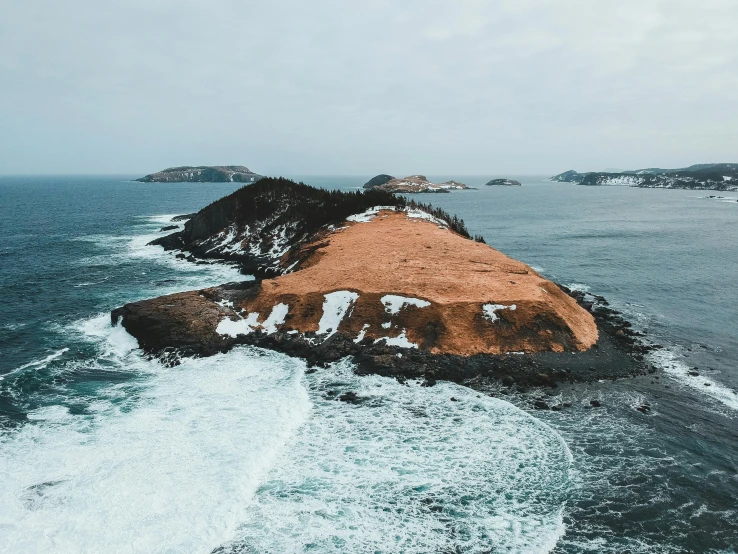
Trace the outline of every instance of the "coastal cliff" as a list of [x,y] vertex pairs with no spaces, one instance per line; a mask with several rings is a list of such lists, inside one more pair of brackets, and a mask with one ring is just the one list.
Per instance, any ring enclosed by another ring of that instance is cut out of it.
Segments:
[[562,365],[572,366],[566,353],[579,353],[583,365],[591,364],[601,354],[619,359],[618,372],[635,372],[632,335],[607,313],[540,276],[528,266],[472,239],[459,219],[379,190],[355,193],[320,190],[283,179],[269,179],[244,188],[202,210],[186,223],[184,230],[155,241],[170,249],[179,249],[197,256],[237,261],[261,279],[131,303],[112,311],[112,321],[123,325],[145,351],[175,361],[178,355],[211,355],[242,344],[273,348],[320,364],[353,355],[360,370],[404,376],[432,374],[439,378],[457,379],[482,372],[509,372],[541,380],[539,367],[518,354],[538,355],[563,378],[572,379]]
[[135,180],[141,182],[241,182],[248,183],[255,182],[263,177],[255,173],[245,166],[184,166],[170,168],[151,174]]
[[738,164],[730,163],[700,164],[680,169],[670,169],[652,168],[614,173],[604,172],[596,172],[580,173],[572,170],[553,176],[548,180],[556,182],[568,182],[588,186],[626,186],[642,188],[656,188],[702,190],[734,191],[738,190]]

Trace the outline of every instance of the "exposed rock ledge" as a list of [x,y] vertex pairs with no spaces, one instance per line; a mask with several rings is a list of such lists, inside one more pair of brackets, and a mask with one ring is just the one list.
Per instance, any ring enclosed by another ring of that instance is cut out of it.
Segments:
[[518,355],[528,352],[569,380],[573,352],[581,356],[579,366],[605,361],[599,355],[618,360],[613,376],[640,371],[631,356],[639,351],[628,329],[608,321],[608,312],[597,313],[592,304],[575,299],[525,265],[453,231],[448,222],[416,208],[400,205],[381,207],[348,217],[342,226],[327,225],[281,254],[283,259],[296,260],[290,271],[274,278],[226,285],[131,303],[112,311],[113,323],[121,322],[145,351],[159,356],[210,355],[242,343],[280,350],[316,363],[335,361],[348,354],[354,356],[360,370],[396,375],[459,379],[484,372],[508,372],[544,380],[535,360]]

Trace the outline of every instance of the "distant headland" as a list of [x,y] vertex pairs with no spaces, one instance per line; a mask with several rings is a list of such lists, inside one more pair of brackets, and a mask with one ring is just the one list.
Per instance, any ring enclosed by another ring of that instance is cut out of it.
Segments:
[[169,168],[155,173],[150,174],[135,180],[141,182],[166,182],[170,183],[179,182],[235,182],[252,183],[262,178],[262,176],[253,172],[248,167],[242,166],[232,165],[230,166],[185,166]]
[[738,163],[709,163],[692,165],[686,168],[674,169],[651,168],[614,173],[606,172],[595,172],[579,173],[573,169],[551,177],[548,181],[565,182],[588,186],[626,186],[642,188],[657,188],[703,190],[738,191]]

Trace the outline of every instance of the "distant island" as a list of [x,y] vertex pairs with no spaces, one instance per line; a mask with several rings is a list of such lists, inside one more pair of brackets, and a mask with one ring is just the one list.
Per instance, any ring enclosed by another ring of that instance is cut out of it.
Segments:
[[363,188],[373,190],[378,190],[397,193],[447,193],[451,190],[456,190],[469,189],[468,185],[452,180],[438,184],[430,182],[424,175],[413,175],[402,178],[398,178],[385,174],[381,174],[374,177],[364,184]]
[[573,183],[588,186],[626,186],[644,188],[688,189],[697,190],[738,191],[738,163],[713,163],[711,164],[698,164],[686,168],[674,169],[650,168],[616,173],[600,172],[579,173],[573,169],[551,177],[548,181]]
[[498,179],[493,179],[486,183],[486,186],[523,186],[520,182],[516,180],[500,178],[496,178]]
[[240,182],[249,183],[258,181],[262,176],[255,173],[245,166],[185,166],[169,168],[143,177],[135,180],[139,182],[166,182],[170,183],[179,182]]

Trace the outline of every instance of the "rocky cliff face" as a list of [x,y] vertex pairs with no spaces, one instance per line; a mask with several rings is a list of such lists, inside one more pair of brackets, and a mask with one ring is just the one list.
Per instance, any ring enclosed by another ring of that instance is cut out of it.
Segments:
[[738,164],[723,163],[721,164],[700,164],[681,169],[669,169],[653,168],[615,173],[598,172],[580,173],[571,170],[552,177],[548,180],[559,182],[569,182],[589,186],[627,186],[643,188],[657,188],[707,190],[734,191],[738,190]]
[[180,167],[169,168],[159,172],[147,175],[136,180],[140,182],[236,182],[253,183],[263,177],[253,172],[244,166],[202,166],[196,167],[184,166]]

